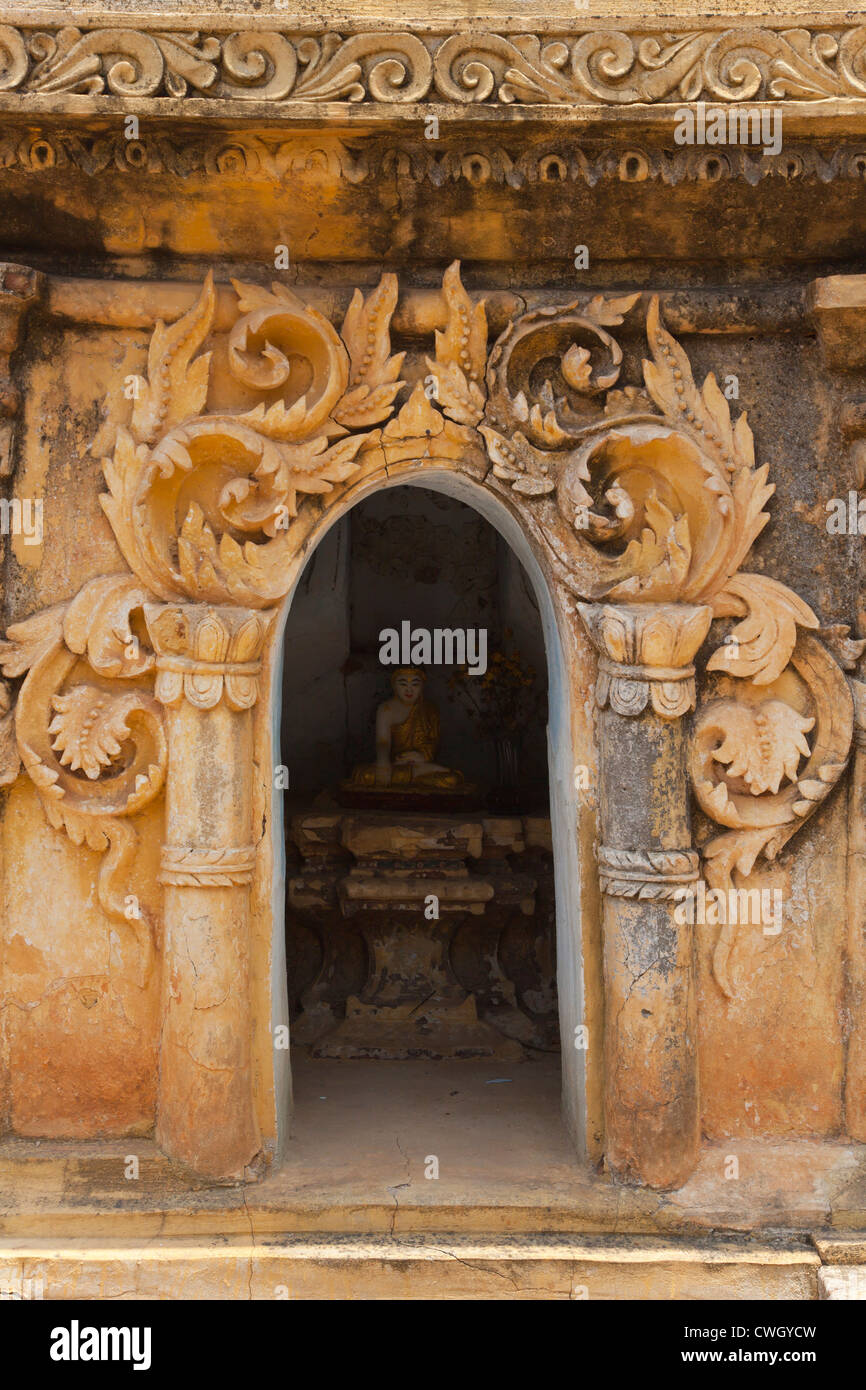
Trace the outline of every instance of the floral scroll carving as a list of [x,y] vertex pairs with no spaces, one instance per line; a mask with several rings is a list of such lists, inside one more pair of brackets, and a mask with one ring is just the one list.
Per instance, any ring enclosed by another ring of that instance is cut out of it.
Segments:
[[678,35],[662,30],[594,29],[564,33],[549,40],[530,34],[432,32],[423,38],[402,30],[340,34],[330,30],[301,34],[264,29],[237,31],[159,30],[129,21],[111,26],[0,26],[0,91],[40,94],[113,95],[127,97],[207,98],[216,101],[415,103],[425,99],[439,102],[525,104],[645,104],[669,101],[816,100],[866,96],[866,27],[833,25],[791,28],[702,29]]
[[415,101],[430,89],[432,58],[420,39],[408,33],[360,34],[345,38],[333,33],[297,38],[266,30],[202,36],[198,32],[148,31],[125,27],[82,30],[69,26],[55,30],[24,31],[0,25],[0,90],[22,89],[46,95],[62,92],[90,95],[106,92],[129,97],[197,95],[226,100],[382,101]]
[[[168,754],[163,709],[183,699],[204,710],[224,700],[231,710],[248,710],[257,700],[261,651],[273,613],[258,611],[284,594],[289,582],[288,563],[315,518],[303,501],[324,497],[359,470],[358,453],[379,435],[367,427],[391,415],[403,356],[389,352],[388,326],[398,292],[394,276],[386,276],[370,295],[354,294],[341,334],[284,288],[237,285],[238,317],[228,339],[228,365],[238,384],[264,399],[250,409],[227,415],[205,412],[212,358],[201,350],[211,330],[216,298],[210,276],[193,308],[170,327],[157,324],[133,400],[113,396],[93,447],[102,458],[108,492],[100,498],[130,572],[92,579],[74,598],[12,626],[0,648],[0,666],[8,680],[26,676],[13,702],[7,683],[1,684],[0,782],[11,783],[22,767],[36,787],[50,824],[105,856],[98,882],[100,904],[112,918],[128,921],[122,889],[138,841],[130,819],[158,796],[165,781]],[[229,852],[207,864],[193,848],[183,863],[172,861],[162,882],[245,882],[251,874],[250,847],[236,864]],[[140,983],[147,981],[153,959],[154,926],[143,913],[128,923],[140,941]],[[229,616],[206,605],[227,602]]]
[[[854,704],[851,690],[839,665],[811,631],[799,629],[790,652],[790,667],[800,679],[805,714],[786,700],[770,698],[744,704],[734,699],[712,700],[699,710],[691,751],[691,778],[697,800],[705,814],[728,831],[711,839],[703,846],[706,880],[715,888],[731,888],[734,874],[749,875],[760,855],[771,861],[828,795],[846,768],[854,732]],[[713,958],[714,975],[722,991],[730,997],[734,992],[729,967],[737,929],[729,923],[721,927]],[[753,696],[760,691],[761,675],[752,676]],[[803,629],[818,627],[811,610]],[[788,651],[787,636],[779,644]]]
[[237,381],[268,400],[237,414],[203,413],[208,389],[210,354],[195,356],[211,330],[216,299],[210,276],[196,305],[169,329],[159,324],[151,342],[146,380],[126,424],[111,413],[93,448],[109,451],[104,470],[110,493],[101,500],[127,562],[155,597],[266,607],[285,594],[287,565],[310,528],[314,514],[302,505],[303,498],[326,495],[359,471],[359,452],[377,437],[367,427],[392,413],[402,355],[389,355],[388,327],[398,291],[395,276],[386,276],[365,302],[358,292],[347,313],[343,337],[320,315],[279,284],[269,291],[236,283],[240,316],[229,336],[228,363]]
[[[686,353],[664,326],[656,297],[645,314],[648,354],[639,379],[629,379],[619,334],[640,296],[592,294],[518,315],[490,347],[484,303],[466,293],[457,262],[444,273],[442,322],[426,360],[430,376],[406,389],[403,352],[391,352],[390,323],[399,291],[395,275],[385,275],[374,290],[353,295],[340,331],[287,288],[234,283],[237,307],[221,351],[238,405],[229,410],[210,407],[216,295],[209,276],[196,303],[176,323],[155,328],[134,401],[116,391],[92,449],[102,459],[107,491],[101,500],[129,573],[91,580],[74,599],[12,626],[0,654],[6,678],[27,677],[0,720],[7,783],[22,765],[36,785],[51,824],[106,855],[99,886],[104,907],[118,914],[117,879],[135,845],[129,819],[161,790],[166,762],[162,706],[185,696],[204,709],[224,698],[238,710],[254,704],[257,660],[274,605],[284,596],[314,528],[358,480],[419,460],[464,470],[500,495],[525,528],[559,584],[579,601],[589,626],[603,624],[597,698],[626,716],[650,706],[661,718],[676,718],[696,704],[695,655],[714,617],[729,626],[697,688],[719,681],[719,698],[698,698],[690,770],[698,805],[719,829],[702,848],[706,876],[718,887],[750,872],[760,854],[771,860],[830,793],[846,766],[853,734],[853,705],[842,665],[821,639],[817,617],[799,597],[773,578],[740,568],[770,516],[765,507],[773,492],[744,413],[734,420],[712,373],[698,386]],[[174,649],[160,627],[186,606],[239,610],[220,635],[202,619],[203,669],[194,649]],[[250,865],[199,864],[192,846],[190,862],[166,864],[164,882],[220,881],[220,874],[247,875]],[[693,875],[688,865],[609,864],[605,877],[624,885]],[[723,930],[715,954],[716,979],[730,994],[730,941]]]
[[[163,787],[167,762],[166,742],[160,707],[141,683],[153,668],[153,654],[143,650],[132,628],[132,616],[145,598],[136,578],[121,573],[90,581],[69,604],[57,605],[11,627],[0,647],[0,666],[7,678],[25,675],[15,706],[5,717],[3,783],[13,781],[21,764],[36,788],[50,825],[67,833],[72,841],[105,855],[98,878],[98,899],[109,917],[126,923],[138,938],[140,983],[147,981],[153,961],[154,927],[143,908],[132,917],[126,912],[123,887],[138,841],[128,819],[155,799]],[[86,679],[75,679],[84,668]]]
[[[489,354],[484,434],[495,477],[509,488],[564,585],[593,604],[579,606],[601,652],[597,699],[627,716],[648,705],[667,718],[683,714],[694,701],[694,667],[677,665],[672,622],[667,644],[655,639],[652,661],[642,655],[648,634],[673,603],[681,621],[689,606],[735,625],[707,661],[709,677],[743,684],[743,693],[699,704],[692,746],[691,777],[697,801],[707,817],[725,830],[703,844],[704,873],[715,888],[732,887],[734,873],[748,875],[760,855],[772,861],[798,828],[823,802],[844,772],[853,738],[853,699],[843,669],[862,649],[842,628],[838,662],[818,636],[819,620],[807,604],[778,580],[739,569],[770,516],[764,507],[774,491],[765,465],[756,465],[753,436],[744,413],[735,421],[712,373],[699,388],[684,350],[663,326],[657,299],[649,303],[643,385],[619,386],[622,356],[610,333],[634,307],[636,296],[610,300],[597,296],[557,309],[536,311],[509,325]],[[734,927],[724,926],[714,953],[714,975],[724,994],[733,994],[729,966]]]
[[532,34],[507,38],[499,35],[455,36],[445,41],[436,53],[436,82],[442,94],[454,101],[486,101],[492,97],[504,103],[596,101],[604,103],[652,103],[669,99],[729,101],[794,98],[806,100],[863,91],[862,54],[866,33],[862,28],[839,33],[792,29],[780,31],[757,28],[685,34],[632,34],[619,30],[595,30],[574,40],[558,39],[546,43]]

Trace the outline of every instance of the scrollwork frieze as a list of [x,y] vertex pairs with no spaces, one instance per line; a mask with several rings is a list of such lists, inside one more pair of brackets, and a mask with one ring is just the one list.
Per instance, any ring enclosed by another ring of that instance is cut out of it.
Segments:
[[432,57],[420,39],[407,32],[360,34],[344,37],[326,30],[319,36],[293,36],[263,29],[225,34],[136,29],[130,25],[117,27],[28,29],[4,25],[0,27],[0,91],[21,91],[48,96],[63,93],[92,96],[105,93],[122,97],[206,97],[213,101],[369,101],[384,103],[417,101],[429,91],[432,74]]
[[338,33],[325,27],[308,34],[264,28],[228,31],[213,25],[206,30],[155,29],[129,18],[112,25],[98,22],[89,27],[0,25],[0,92],[158,98],[204,98],[214,103],[236,101],[379,103],[450,102],[461,106],[483,104],[627,105],[680,101],[819,101],[834,97],[866,97],[866,27],[853,25],[709,27],[679,34],[651,29],[575,28],[546,36],[487,32],[440,32],[419,36],[407,31]]

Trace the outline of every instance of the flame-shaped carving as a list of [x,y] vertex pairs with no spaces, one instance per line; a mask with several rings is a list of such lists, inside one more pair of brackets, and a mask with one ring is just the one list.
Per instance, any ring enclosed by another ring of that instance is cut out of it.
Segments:
[[[358,455],[376,436],[353,428],[387,419],[402,383],[398,378],[403,354],[390,355],[388,327],[396,298],[396,278],[387,275],[367,299],[356,292],[344,321],[345,342],[327,320],[278,283],[268,290],[234,281],[240,315],[228,338],[228,366],[241,385],[265,399],[236,414],[205,413],[210,354],[192,357],[212,329],[215,299],[210,277],[197,303],[168,331],[159,323],[150,345],[147,383],[128,423],[115,425],[113,453],[103,463],[109,493],[101,499],[127,563],[155,596],[168,600],[182,597],[265,608],[283,595],[291,580],[291,561],[318,514],[300,505],[303,498],[323,497],[359,470]],[[103,430],[97,443],[104,446],[111,436]]]

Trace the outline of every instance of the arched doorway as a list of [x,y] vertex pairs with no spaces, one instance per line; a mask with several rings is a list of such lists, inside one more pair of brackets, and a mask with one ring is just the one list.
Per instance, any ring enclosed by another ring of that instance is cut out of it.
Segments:
[[[550,1056],[554,1055],[558,1037],[562,1039],[561,1061],[553,1064],[554,1073],[561,1071],[562,1111],[572,1143],[582,1157],[586,1150],[584,1051],[575,1042],[584,1020],[577,843],[577,802],[568,687],[560,628],[564,616],[557,611],[527,537],[500,499],[470,479],[429,465],[410,476],[403,475],[378,487],[361,487],[320,536],[284,607],[282,644],[284,673],[274,692],[274,715],[282,714],[280,739],[289,782],[289,795],[277,798],[276,812],[285,811],[283,833],[288,832],[289,864],[275,895],[274,979],[275,1017],[292,1013],[299,1040],[292,1060],[299,1079],[305,1063],[302,1055],[316,1054],[319,1061],[329,1058],[353,1058],[354,1075],[375,1056],[390,1057],[391,1070],[398,1065],[393,1032],[378,1055],[370,1043],[378,1020],[371,991],[371,972],[382,985],[382,958],[378,960],[379,970],[371,970],[371,958],[394,947],[394,937],[387,943],[371,940],[371,931],[357,931],[358,922],[351,923],[354,906],[362,923],[372,904],[362,895],[353,902],[348,900],[345,878],[364,878],[363,869],[372,870],[374,877],[387,879],[387,866],[383,871],[381,845],[374,845],[370,859],[361,866],[344,841],[351,839],[364,815],[362,802],[340,807],[339,798],[314,806],[317,793],[344,782],[351,765],[363,760],[365,738],[367,763],[372,758],[372,727],[376,700],[383,695],[382,670],[376,671],[373,651],[351,652],[351,617],[346,614],[347,593],[352,581],[351,511],[358,506],[358,516],[363,518],[363,545],[374,547],[377,523],[383,535],[381,543],[387,551],[389,530],[392,537],[400,531],[402,515],[404,532],[430,523],[431,507],[438,508],[442,527],[456,523],[477,528],[477,537],[490,533],[470,587],[478,623],[454,620],[442,625],[454,629],[481,625],[478,601],[484,588],[484,567],[492,554],[498,554],[500,566],[507,569],[514,592],[507,598],[513,609],[518,594],[523,605],[524,635],[526,614],[531,611],[540,669],[546,666],[548,705],[546,736],[540,727],[528,741],[535,746],[522,790],[528,799],[523,806],[510,807],[512,814],[498,817],[491,812],[489,797],[467,805],[461,819],[477,824],[482,838],[481,851],[465,855],[471,879],[484,879],[483,869],[489,870],[491,845],[483,838],[482,822],[511,822],[510,833],[498,847],[500,866],[511,875],[515,909],[532,922],[536,942],[534,968],[539,969],[539,955],[544,956],[543,932],[534,918],[544,916],[543,858],[546,847],[550,887],[550,952],[551,972],[548,1004],[553,1011],[545,1034],[543,987],[534,991],[525,968],[522,982],[513,980],[515,950],[505,972],[500,958],[493,963],[503,977],[498,982],[484,981],[478,969],[472,970],[473,949],[476,968],[485,955],[489,966],[491,933],[484,934],[482,914],[467,915],[459,932],[450,934],[447,965],[456,965],[451,979],[470,1001],[466,1011],[477,1016],[480,1026],[477,1032],[491,1038],[496,1031],[505,1044],[501,1051],[481,1045],[465,1055],[486,1060],[488,1072],[482,1084],[506,1083],[522,1058],[535,1054],[547,1057],[550,1081]],[[450,706],[443,714],[443,740],[440,755],[445,765],[464,762],[466,780],[489,787],[492,777],[492,746],[485,751],[470,745],[465,718],[461,729],[460,713]],[[350,931],[334,931],[330,962],[325,960],[326,948],[308,931],[310,919],[292,934],[306,907],[313,917],[318,909],[321,919],[329,912],[332,926],[341,915],[350,919]],[[402,1064],[416,1069],[411,1089],[417,1090],[418,1064],[449,1053],[440,1040],[428,1041],[436,1031],[435,1022],[414,1060]],[[365,595],[362,626],[367,623],[367,640],[385,608]],[[300,722],[296,707],[302,694],[315,713],[311,734],[294,726]],[[488,596],[494,636],[501,650],[505,622],[492,597]],[[283,925],[280,898],[288,899],[289,928],[287,964],[285,936],[278,940]],[[305,653],[306,670],[292,668],[289,642]],[[362,1027],[346,1028],[346,1004],[357,1015],[367,1010]],[[340,671],[334,673],[333,668],[336,635],[345,649]],[[287,1067],[277,1079],[277,1094],[287,1095],[290,1086]],[[393,505],[396,487],[416,490],[412,501],[407,490],[400,507]],[[320,813],[320,826],[298,824],[305,812],[315,820],[317,809]],[[414,916],[417,927],[424,921],[424,901],[417,901]],[[460,584],[450,577],[447,587],[453,600],[459,592]],[[522,853],[526,858],[526,868],[537,870],[534,875],[514,866]],[[330,843],[311,847],[310,840],[320,834]],[[318,878],[318,885],[304,898],[304,890]],[[520,880],[524,880],[524,902],[519,904]],[[313,648],[317,649],[320,668],[317,676],[315,664]],[[424,807],[425,815],[435,814],[435,804]],[[444,816],[462,815],[459,805]],[[428,608],[428,616],[438,611],[435,600]],[[311,686],[320,697],[310,703]],[[274,820],[275,835],[280,835],[279,819]],[[340,737],[332,736],[341,719]],[[555,1075],[553,1085],[559,1090],[560,1076]],[[441,990],[441,977],[434,972],[434,979]],[[527,995],[536,1007],[527,1009]],[[422,554],[413,559],[423,567]],[[320,628],[316,629],[317,599]],[[382,807],[375,808],[381,822]],[[521,1013],[525,1030],[521,1039]],[[401,615],[411,621],[411,611]],[[400,612],[399,602],[390,610]],[[547,845],[542,844],[546,826]],[[436,693],[441,697],[442,680]],[[465,1068],[469,1061],[457,1062]],[[497,576],[500,590],[502,575]],[[285,1119],[282,1138],[285,1143]]]

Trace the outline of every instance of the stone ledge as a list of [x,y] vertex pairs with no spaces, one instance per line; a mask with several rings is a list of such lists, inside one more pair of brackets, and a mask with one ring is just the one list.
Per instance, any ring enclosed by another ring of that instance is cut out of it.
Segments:
[[835,1266],[847,1266],[866,1265],[866,1234],[856,1234],[848,1236],[842,1236],[835,1234],[815,1233],[811,1239],[824,1264]]
[[849,1301],[866,1301],[866,1268],[847,1265],[848,1266],[824,1266],[818,1272],[818,1296],[820,1300]]
[[[475,1133],[460,1111],[448,1121],[453,1130],[441,1136],[448,1175],[433,1184],[420,1178],[419,1160],[427,1153],[389,1071],[381,1083],[399,1098],[391,1110],[370,1115],[357,1103],[341,1107],[326,1134],[308,1131],[325,1122],[326,1111],[309,1112],[323,1090],[337,1104],[336,1084],[354,1097],[378,1062],[307,1063],[308,1080],[299,1074],[299,1138],[290,1143],[290,1156],[255,1185],[216,1188],[193,1182],[158,1152],[151,1139],[131,1138],[88,1142],[5,1139],[0,1143],[0,1236],[7,1240],[103,1238],[145,1241],[158,1236],[205,1240],[218,1234],[263,1237],[340,1234],[357,1236],[479,1234],[490,1240],[543,1230],[578,1240],[607,1236],[703,1241],[719,1231],[735,1242],[810,1243],[826,1264],[866,1263],[866,1205],[861,1148],[804,1142],[775,1145],[738,1141],[741,1181],[726,1181],[724,1160],[731,1144],[704,1146],[698,1172],[685,1188],[663,1197],[639,1188],[616,1186],[605,1176],[569,1161],[566,1139],[542,1149],[534,1138],[528,1151],[502,1155],[509,1124],[517,1108],[519,1125],[533,1135],[546,1110],[526,1108],[524,1088],[535,1101],[545,1082],[528,1066],[525,1087],[516,1071],[513,1093],[487,1138],[494,1155],[467,1167],[461,1160],[460,1136]],[[501,1088],[484,1086],[485,1064],[460,1062],[464,1090],[475,1073],[488,1124]],[[125,1159],[132,1152],[140,1159],[138,1181],[125,1180]],[[406,1182],[406,1152],[415,1162],[414,1180],[401,1189],[396,1210],[393,1187]],[[414,1093],[423,1092],[425,1063],[411,1063]],[[393,1142],[395,1110],[401,1113],[403,1152]],[[812,1189],[806,1197],[796,1191],[803,1173],[811,1175]],[[351,1143],[334,1142],[334,1132],[351,1134]]]
[[863,327],[866,322],[866,275],[853,274],[824,277],[813,282],[807,296],[807,307],[816,326],[824,358],[829,367],[845,370],[854,370],[866,366],[866,334]]
[[815,1299],[818,1295],[819,1256],[809,1248],[714,1242],[630,1241],[619,1238],[590,1240],[544,1235],[506,1238],[446,1235],[370,1239],[362,1236],[280,1237],[252,1243],[248,1238],[163,1239],[158,1247],[122,1240],[0,1241],[0,1285],[42,1280],[45,1299],[327,1299],[509,1299],[522,1300],[619,1299]]

